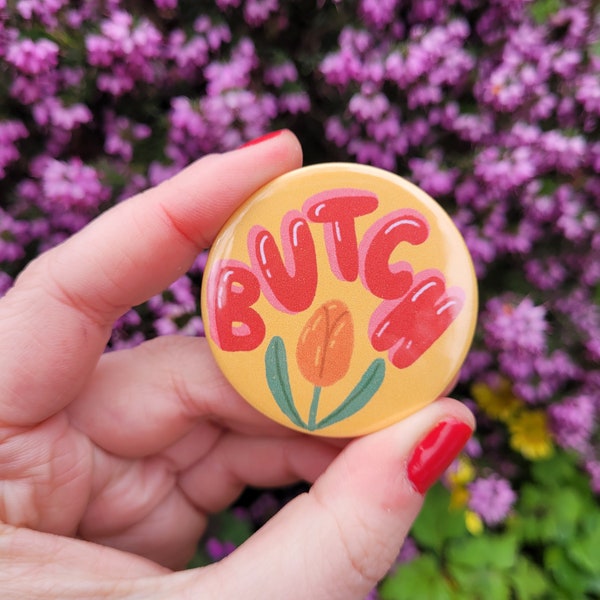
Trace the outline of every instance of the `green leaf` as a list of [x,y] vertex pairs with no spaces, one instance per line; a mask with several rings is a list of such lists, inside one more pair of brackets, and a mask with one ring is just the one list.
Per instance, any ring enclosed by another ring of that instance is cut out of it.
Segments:
[[539,598],[547,598],[550,587],[550,583],[543,571],[534,563],[524,556],[520,556],[516,564],[509,574],[517,600],[536,600]]
[[274,398],[282,412],[296,425],[303,428],[307,427],[299,415],[294,404],[289,379],[285,346],[282,338],[278,336],[274,336],[268,346],[265,356],[265,363],[267,383]]
[[533,479],[549,488],[558,487],[563,487],[564,483],[572,483],[577,474],[577,469],[571,456],[565,452],[556,452],[553,456],[548,459],[537,461],[531,465]]
[[571,487],[554,488],[550,490],[527,483],[522,489],[518,512],[516,528],[525,540],[533,542],[567,541],[575,535],[579,519],[584,514],[585,506],[584,500],[576,490]]
[[450,542],[447,551],[447,558],[449,563],[466,567],[475,570],[482,567],[502,571],[512,569],[517,561],[518,551],[517,538],[512,535],[487,535],[458,539]]
[[383,381],[385,376],[385,361],[381,358],[376,358],[367,369],[356,386],[342,403],[327,416],[317,423],[316,429],[320,429],[332,425],[351,416],[363,408],[377,392]]
[[382,583],[379,592],[381,600],[414,600],[418,599],[437,600],[452,600],[454,596],[448,582],[443,575],[443,571],[438,563],[432,556],[424,554],[410,562],[402,565]]
[[530,12],[533,19],[539,24],[543,24],[547,22],[549,18],[557,12],[561,7],[561,0],[538,0],[532,4],[530,8]]
[[453,596],[453,600],[508,600],[511,598],[510,593],[510,584],[507,573],[486,568],[478,569],[474,569],[461,565],[449,565],[448,568],[450,574],[454,580],[454,586],[456,591]]
[[249,519],[239,517],[232,510],[226,510],[211,517],[208,532],[221,540],[231,542],[237,546],[245,542],[254,532]]
[[574,536],[567,546],[567,554],[572,561],[583,570],[587,571],[590,573],[596,573],[600,567],[600,513],[595,513],[590,520],[591,526],[587,523],[587,532]]
[[448,540],[462,537],[467,535],[463,511],[449,510],[450,495],[446,488],[438,483],[429,490],[425,499],[424,505],[412,528],[411,533],[421,547],[428,548],[440,553],[444,545]]
[[569,558],[565,549],[560,546],[555,545],[547,548],[544,553],[544,566],[562,590],[566,597],[571,598],[586,598],[586,593],[588,586],[588,579],[585,575]]

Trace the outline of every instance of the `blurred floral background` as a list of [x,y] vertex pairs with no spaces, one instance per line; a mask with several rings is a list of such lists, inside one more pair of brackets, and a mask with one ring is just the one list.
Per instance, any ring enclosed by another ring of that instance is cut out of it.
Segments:
[[[268,131],[285,127],[297,132],[305,150],[305,165],[332,160],[367,163],[393,171],[424,187],[450,213],[468,243],[480,282],[481,304],[477,336],[455,392],[478,416],[478,431],[463,454],[433,490],[394,567],[372,595],[372,599],[600,598],[600,9],[594,0],[21,0],[0,0],[0,296],[32,257],[63,240],[113,204],[164,179],[203,154],[231,149]],[[129,312],[116,324],[108,351],[128,347],[160,334],[202,335],[198,298],[205,255],[200,256],[193,269],[162,294]],[[193,564],[203,564],[228,554],[303,486],[284,490],[249,490],[231,510],[215,517]]]

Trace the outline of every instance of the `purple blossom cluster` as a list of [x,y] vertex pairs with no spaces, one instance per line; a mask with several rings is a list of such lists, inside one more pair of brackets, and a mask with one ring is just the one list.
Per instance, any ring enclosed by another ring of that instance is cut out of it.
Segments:
[[[135,4],[121,0],[20,0],[10,3],[0,0],[0,78],[6,98],[0,105],[0,296],[30,259],[70,235],[113,204],[168,177],[204,154],[231,149],[274,128],[288,127],[299,133],[308,162],[350,160],[390,169],[419,184],[447,209],[467,241],[480,282],[481,306],[477,337],[462,373],[459,393],[468,399],[475,385],[487,385],[487,401],[506,404],[489,411],[471,400],[486,433],[473,441],[470,455],[476,474],[469,485],[469,506],[488,525],[497,525],[511,511],[524,469],[509,445],[510,427],[494,418],[517,405],[526,418],[513,427],[522,449],[529,443],[523,423],[537,422],[539,439],[579,455],[597,494],[600,489],[600,18],[593,0],[300,0],[217,0],[201,3],[166,0]],[[159,296],[125,314],[115,325],[111,349],[127,347],[159,334],[203,334],[197,299],[205,255],[192,270]]]
[[342,104],[340,110],[325,120],[325,136],[351,159],[398,171],[430,193],[451,212],[473,256],[483,299],[477,340],[462,375],[463,384],[507,380],[519,401],[548,411],[550,432],[558,445],[580,453],[591,475],[599,471],[600,363],[600,171],[599,166],[600,20],[592,2],[561,2],[559,8],[535,19],[535,3],[524,0],[464,0],[415,2],[359,0],[357,11],[364,24],[347,24],[340,31],[337,47],[325,56],[319,67],[325,84],[321,95]]
[[480,516],[484,523],[491,526],[497,525],[505,520],[518,497],[512,488],[509,481],[496,475],[486,477],[482,477],[475,480],[469,485],[469,491],[470,495],[468,503],[468,508]]
[[[176,0],[159,0],[138,12],[120,0],[88,0],[75,4],[60,0],[20,0],[9,5],[0,0],[0,78],[9,98],[0,108],[0,178],[3,190],[0,211],[0,261],[2,268],[2,294],[28,260],[71,235],[112,204],[165,179],[204,154],[231,149],[270,130],[277,119],[286,119],[289,126],[312,105],[295,63],[282,52],[277,53],[256,47],[251,35],[268,21],[277,35],[290,26],[277,1],[253,0],[209,3],[189,18]],[[137,313],[133,310],[116,324],[112,345],[119,348],[162,333],[202,334],[196,299],[201,272],[196,268],[159,299],[154,299]],[[246,29],[233,40],[232,27],[241,21]]]

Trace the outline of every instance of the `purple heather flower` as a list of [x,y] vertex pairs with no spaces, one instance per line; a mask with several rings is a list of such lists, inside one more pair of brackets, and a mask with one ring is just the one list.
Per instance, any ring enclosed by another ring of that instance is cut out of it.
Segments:
[[151,186],[156,186],[159,184],[175,175],[180,169],[175,165],[164,165],[156,161],[153,161],[148,168],[148,181]]
[[296,82],[298,78],[298,72],[293,62],[289,61],[286,61],[279,64],[273,65],[266,69],[263,78],[264,82],[275,87],[280,88],[286,83],[291,82]]
[[540,290],[551,290],[555,289],[563,283],[569,275],[568,269],[564,263],[555,257],[550,256],[545,259],[529,259],[524,265],[524,270],[528,280]]
[[205,549],[210,558],[214,561],[218,561],[224,558],[230,554],[236,549],[236,545],[234,543],[227,541],[222,541],[214,537],[207,538],[205,545]]
[[196,273],[203,273],[205,269],[208,259],[208,251],[205,250],[198,255],[195,260],[194,263],[190,269],[191,272]]
[[236,8],[240,6],[241,2],[241,0],[215,0],[217,7],[222,11],[224,11],[230,8]]
[[81,124],[89,123],[93,117],[89,108],[85,104],[78,103],[65,107],[60,98],[54,97],[46,97],[33,106],[33,117],[37,124],[42,127],[55,127],[69,132]]
[[348,109],[350,113],[359,119],[364,121],[369,120],[378,120],[389,110],[389,102],[385,95],[380,93],[368,96],[362,93],[358,93],[351,97]]
[[435,198],[449,194],[453,191],[457,178],[459,174],[457,170],[444,168],[441,164],[443,158],[439,152],[434,152],[426,159],[412,158],[408,162],[414,182]]
[[600,495],[600,460],[591,458],[585,461],[585,467],[590,476],[591,480],[590,484],[593,492]]
[[598,75],[598,71],[594,74],[591,73],[582,75],[577,83],[575,95],[576,100],[581,103],[585,111],[596,116],[600,116],[600,83]]
[[418,23],[430,21],[437,23],[442,23],[447,19],[448,13],[448,3],[442,0],[421,0],[411,4],[409,18],[413,22],[418,22]]
[[490,348],[511,352],[521,351],[525,353],[537,354],[543,352],[546,347],[548,326],[546,319],[546,309],[542,306],[536,306],[530,298],[526,298],[517,303],[501,298],[495,298],[487,302],[485,309],[485,320],[484,325],[486,344]]
[[268,19],[270,15],[278,10],[279,6],[279,0],[245,0],[243,12],[245,21],[252,27],[258,27],[264,24]]
[[8,290],[12,287],[13,281],[11,277],[6,273],[4,271],[0,271],[0,298],[5,295]]
[[225,43],[231,42],[232,38],[232,34],[230,29],[227,24],[222,22],[218,23],[214,23],[211,19],[204,15],[202,15],[196,19],[193,26],[194,31],[204,36],[211,51],[216,51]]
[[468,488],[470,496],[468,502],[469,509],[477,513],[486,524],[492,526],[497,525],[504,521],[508,515],[517,497],[509,482],[497,475],[492,475],[486,478],[478,478],[468,485]]
[[377,588],[378,587],[374,587],[368,594],[365,598],[365,600],[379,600],[380,598]]
[[118,97],[133,89],[137,80],[152,84],[156,79],[156,68],[153,61],[160,58],[166,46],[159,30],[147,19],[143,18],[135,23],[130,13],[122,10],[116,10],[111,13],[109,18],[102,21],[100,28],[101,34],[89,34],[85,41],[89,65],[103,68],[110,68],[110,71],[100,74],[97,79],[97,88]]
[[16,141],[28,137],[29,133],[26,127],[21,121],[15,120],[8,120],[6,121],[0,121],[0,179],[4,178],[6,174],[6,167],[20,157],[20,153],[16,145]]
[[549,409],[550,426],[558,444],[567,449],[573,449],[583,454],[589,449],[591,435],[595,427],[597,412],[593,399],[588,395],[580,395],[563,400],[560,404],[552,405]]
[[108,112],[105,117],[105,138],[104,149],[109,154],[118,156],[127,162],[131,161],[133,154],[133,142],[148,138],[151,134],[151,130],[147,125],[133,122],[125,117],[115,115],[114,113]]
[[377,29],[383,29],[394,21],[396,11],[399,5],[399,0],[360,0],[358,9],[358,13],[363,20],[369,25]]
[[258,62],[253,44],[249,39],[245,38],[233,49],[231,60],[228,62],[217,63],[217,62],[210,63],[205,69],[204,74],[207,81],[207,96],[215,96],[227,90],[239,88],[242,89],[249,87],[251,76],[251,71],[257,66]]
[[177,8],[178,4],[178,0],[154,0],[155,4],[159,10],[174,10]]
[[47,39],[43,38],[36,41],[29,39],[25,39],[13,42],[9,45],[6,53],[5,60],[19,70],[22,74],[26,75],[35,76],[50,71],[56,67],[58,63],[59,48],[57,44]]
[[92,167],[83,163],[80,158],[73,158],[68,161],[59,161],[51,158],[47,161],[41,175],[42,187],[42,196],[39,200],[40,206],[48,212],[60,212],[66,209],[96,209],[108,196],[108,189],[102,184],[98,171]]
[[289,113],[293,115],[310,112],[311,104],[310,97],[305,91],[299,91],[295,92],[292,92],[281,95],[277,100],[277,108],[279,113]]
[[251,505],[249,508],[249,515],[253,521],[255,523],[260,526],[267,522],[272,516],[276,514],[281,507],[282,503],[274,494],[266,492],[260,495]]
[[24,230],[28,229],[25,222],[16,221],[6,212],[0,208],[0,263],[5,262],[12,262],[22,258],[25,254],[22,241]]
[[179,70],[179,76],[182,78],[190,77],[200,69],[207,64],[209,57],[209,44],[203,36],[197,36],[187,39],[183,30],[177,29],[171,33],[168,39],[167,44],[166,56],[175,62]]
[[183,276],[175,282],[164,292],[155,296],[148,301],[148,305],[157,317],[154,323],[154,328],[159,335],[179,334],[188,335],[203,335],[204,331],[203,323],[197,313],[195,294],[192,289],[192,283],[188,276]]
[[39,18],[43,25],[50,28],[54,28],[58,25],[57,12],[66,5],[68,0],[19,0],[16,5],[17,11],[23,19],[30,20],[35,17]]
[[391,568],[392,571],[397,565],[406,563],[410,562],[419,556],[420,552],[416,543],[413,537],[407,536],[404,541],[401,547],[397,558],[394,564]]

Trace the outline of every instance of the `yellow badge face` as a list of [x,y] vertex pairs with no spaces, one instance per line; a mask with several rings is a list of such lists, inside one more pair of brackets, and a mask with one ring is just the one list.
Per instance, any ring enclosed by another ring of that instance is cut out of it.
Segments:
[[202,313],[209,343],[218,365],[236,390],[256,409],[285,426],[317,435],[343,437],[362,435],[392,424],[438,398],[455,378],[467,354],[475,329],[477,309],[477,286],[472,263],[464,241],[449,217],[433,199],[405,179],[376,168],[342,163],[332,163],[306,167],[281,176],[254,194],[224,225],[210,252],[202,286]]

